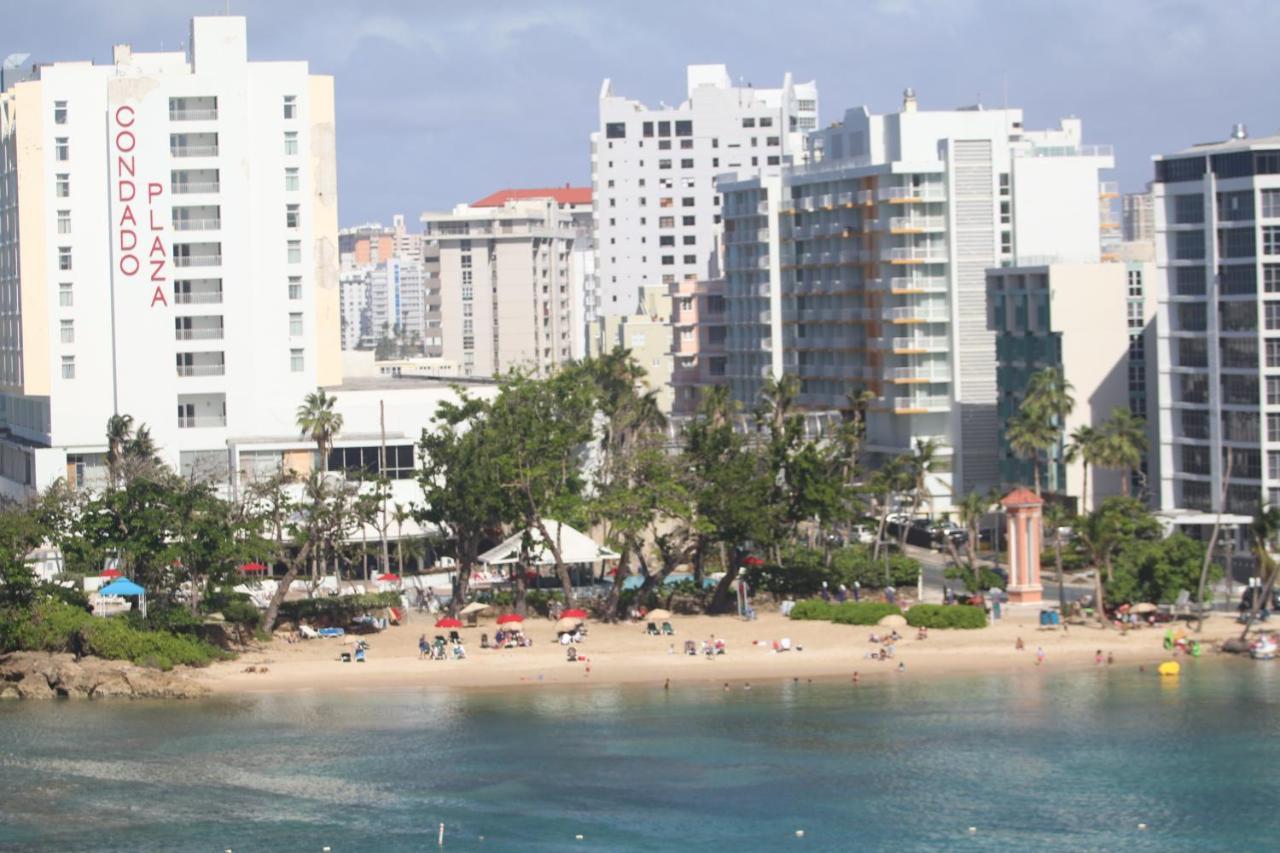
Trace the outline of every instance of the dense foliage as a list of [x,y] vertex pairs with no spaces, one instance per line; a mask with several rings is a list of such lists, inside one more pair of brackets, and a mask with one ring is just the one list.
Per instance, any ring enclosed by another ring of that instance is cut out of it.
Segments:
[[280,616],[296,623],[301,621],[323,625],[343,625],[354,617],[401,604],[399,593],[394,591],[375,593],[284,601],[279,608]]
[[974,629],[986,627],[987,621],[985,610],[979,606],[961,605],[916,604],[907,611],[906,618],[909,625],[913,627],[922,627],[932,629]]
[[[1172,603],[1183,589],[1194,594],[1198,587],[1205,551],[1205,545],[1182,534],[1175,534],[1165,539],[1128,541],[1118,549],[1112,561],[1112,577],[1103,581],[1107,599],[1112,604],[1145,602]],[[1213,583],[1221,577],[1221,567],[1212,562],[1209,573],[1209,582]]]
[[837,549],[829,553],[813,548],[795,546],[782,551],[782,562],[747,567],[744,574],[753,591],[770,593],[776,596],[803,597],[817,594],[825,581],[833,595],[841,584],[852,591],[856,581],[864,590],[877,590],[887,586],[915,586],[921,567],[917,560],[898,553],[882,553],[879,559],[874,558],[866,546],[854,545]]
[[955,581],[960,583],[969,594],[984,593],[993,588],[1005,589],[1007,579],[987,566],[979,566],[979,576],[975,579],[974,573],[967,568],[958,566],[953,566],[945,569],[944,576],[948,581]]
[[860,625],[875,625],[887,615],[901,615],[902,611],[899,607],[883,602],[854,602],[850,601],[842,603],[828,602],[821,599],[808,599],[796,603],[790,614],[790,619],[799,620],[832,621],[839,624]]

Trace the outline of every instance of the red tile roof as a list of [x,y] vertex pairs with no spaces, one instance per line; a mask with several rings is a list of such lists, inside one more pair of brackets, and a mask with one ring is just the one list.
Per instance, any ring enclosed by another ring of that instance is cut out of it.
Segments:
[[590,205],[592,200],[590,187],[572,187],[566,184],[564,187],[552,188],[518,189],[503,189],[472,203],[471,207],[499,207],[512,200],[525,199],[554,198],[560,205]]
[[1038,506],[1043,504],[1043,500],[1032,491],[1023,487],[1015,488],[1001,500],[1001,504],[1007,508],[1022,506]]

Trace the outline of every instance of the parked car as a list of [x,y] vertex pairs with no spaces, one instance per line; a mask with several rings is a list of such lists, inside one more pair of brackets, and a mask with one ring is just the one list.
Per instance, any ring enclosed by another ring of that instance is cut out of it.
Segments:
[[849,539],[853,542],[866,545],[874,544],[876,536],[876,531],[874,527],[867,525],[855,525],[850,530]]

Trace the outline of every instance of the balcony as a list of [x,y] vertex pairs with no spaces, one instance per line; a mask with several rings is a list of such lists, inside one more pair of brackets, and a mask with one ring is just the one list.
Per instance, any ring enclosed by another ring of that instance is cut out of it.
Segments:
[[947,289],[947,279],[940,277],[918,276],[901,276],[884,279],[875,279],[875,288],[882,290],[887,290],[894,295],[904,295],[938,293],[945,293]]
[[178,425],[180,429],[201,428],[213,428],[226,427],[227,424],[225,415],[184,415],[180,414],[178,420]]
[[221,279],[179,279],[174,281],[174,304],[220,304],[223,297]]
[[950,410],[950,397],[943,395],[921,395],[915,396],[894,398],[892,405],[894,414],[919,414]]
[[205,143],[203,144],[191,144],[171,145],[170,150],[170,155],[175,158],[194,157],[202,157],[217,156],[219,152],[217,143]]
[[188,219],[176,219],[172,222],[174,231],[204,231],[217,230],[221,229],[221,222],[220,218],[190,218]]
[[221,362],[215,363],[179,364],[176,369],[178,377],[225,376],[225,364]]
[[180,341],[187,340],[222,340],[224,332],[222,326],[216,327],[184,328],[175,329],[175,339]]
[[949,342],[946,337],[936,336],[911,336],[907,337],[899,337],[892,339],[892,349],[895,354],[905,354],[935,352],[946,352],[949,348]]
[[886,321],[897,324],[918,323],[944,323],[950,321],[950,314],[944,305],[931,306],[902,306],[889,308],[884,311],[882,317]]
[[173,248],[173,262],[175,267],[181,268],[218,266],[222,263],[221,243],[176,243]]
[[889,228],[891,233],[899,234],[910,233],[920,233],[945,229],[945,218],[941,216],[896,216],[889,219]]
[[226,415],[226,399],[224,393],[209,393],[205,394],[184,394],[177,397],[178,425],[180,429],[225,427],[227,422]]
[[892,204],[934,202],[941,202],[946,200],[945,188],[940,185],[928,185],[926,186],[899,186],[881,187],[877,192],[877,198]]
[[215,193],[220,192],[220,185],[218,181],[192,181],[194,182],[176,183],[172,184],[172,193],[176,195],[206,193]]
[[196,96],[194,97],[170,97],[169,102],[169,121],[209,121],[218,119],[217,96]]
[[881,250],[881,259],[892,264],[908,264],[932,262],[937,263],[947,262],[947,254],[945,246],[939,245],[924,245],[908,247],[898,247]]
[[950,372],[947,368],[939,366],[910,366],[893,368],[890,375],[892,380],[895,384],[901,384],[945,382],[951,382]]

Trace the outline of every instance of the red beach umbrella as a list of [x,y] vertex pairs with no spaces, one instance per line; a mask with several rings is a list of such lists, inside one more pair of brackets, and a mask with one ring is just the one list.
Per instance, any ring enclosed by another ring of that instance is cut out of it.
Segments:
[[589,616],[585,610],[575,608],[563,611],[560,615],[560,619],[585,619]]
[[263,564],[255,562],[250,562],[240,566],[240,570],[245,573],[264,573],[267,571],[267,567]]
[[100,573],[99,577],[106,578],[118,578],[122,576],[122,573],[118,570],[114,568],[109,568]]
[[499,624],[521,623],[524,621],[524,617],[518,614],[511,613],[513,614],[505,614],[498,617],[497,622]]
[[451,617],[445,617],[438,620],[435,624],[435,628],[449,628],[454,629],[463,627],[463,623],[459,619]]
[[748,556],[743,561],[744,565],[756,567],[764,565],[764,560],[761,558],[753,556]]
[[384,582],[398,582],[402,579],[398,575],[390,573],[384,573],[376,578],[377,581]]

